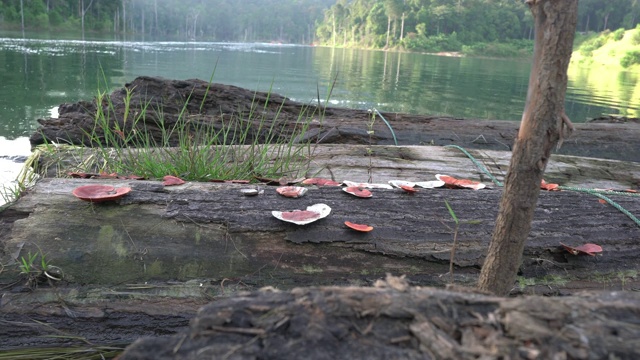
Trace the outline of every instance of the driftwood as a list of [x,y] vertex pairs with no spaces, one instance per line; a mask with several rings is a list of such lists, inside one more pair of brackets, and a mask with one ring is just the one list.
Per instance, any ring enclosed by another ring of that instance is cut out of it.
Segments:
[[638,310],[640,295],[636,293],[586,294],[579,297],[548,298],[532,297],[509,299],[429,288],[411,288],[399,278],[389,278],[387,282],[379,282],[377,288],[336,287],[295,289],[289,292],[267,290],[242,294],[201,308],[188,330],[169,337],[138,340],[119,359],[257,359],[505,359],[634,359],[640,357],[640,314]]

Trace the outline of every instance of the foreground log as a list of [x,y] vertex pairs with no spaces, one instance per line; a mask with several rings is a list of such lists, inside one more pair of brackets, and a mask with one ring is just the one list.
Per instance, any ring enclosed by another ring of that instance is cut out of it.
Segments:
[[266,290],[245,294],[211,304],[201,309],[188,330],[169,337],[142,339],[130,346],[120,359],[206,359],[217,358],[240,359],[390,359],[600,359],[610,358],[633,359],[640,356],[640,332],[638,328],[640,295],[636,293],[589,294],[574,297],[554,298],[529,297],[509,299],[428,288],[411,288],[399,278],[391,278],[386,282],[380,282],[377,288],[338,287],[295,289],[289,292]]

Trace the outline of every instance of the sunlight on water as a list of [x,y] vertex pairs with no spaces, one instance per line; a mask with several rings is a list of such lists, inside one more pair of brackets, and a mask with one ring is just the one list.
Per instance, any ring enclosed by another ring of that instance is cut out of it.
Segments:
[[[331,89],[331,105],[364,109],[377,108],[382,111],[432,115],[446,115],[465,118],[519,120],[524,107],[530,65],[530,61],[445,57],[421,54],[313,47],[284,44],[158,41],[154,42],[137,41],[57,40],[1,37],[0,52],[5,60],[0,69],[3,85],[0,89],[0,136],[11,138],[28,135],[38,127],[36,119],[49,117],[49,109],[65,102],[92,99],[100,91],[110,91],[142,75],[179,79],[197,78],[207,80],[214,74],[213,81],[243,87],[251,90],[272,91],[304,103],[326,100]],[[604,114],[640,116],[640,93],[638,75],[572,67],[570,71],[566,105],[569,116],[577,123]]]
[[[633,117],[640,117],[640,74],[623,71],[612,71],[605,67],[597,66],[582,66],[572,64],[568,71],[569,81],[567,98],[580,105],[588,108],[601,107],[605,109],[602,113],[608,115],[619,115]],[[596,114],[591,117],[598,116]]]

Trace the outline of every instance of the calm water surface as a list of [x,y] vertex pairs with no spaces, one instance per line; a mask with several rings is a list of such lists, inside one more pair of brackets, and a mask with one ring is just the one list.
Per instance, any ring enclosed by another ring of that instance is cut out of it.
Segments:
[[[336,82],[330,101],[334,106],[420,114],[438,114],[469,118],[519,120],[524,107],[530,66],[529,61],[442,57],[430,55],[269,44],[245,44],[198,42],[146,42],[55,40],[32,37],[20,38],[0,33],[0,159],[16,152],[29,154],[25,138],[37,128],[37,119],[52,116],[60,103],[93,98],[99,90],[110,91],[141,75],[159,76],[176,79],[198,78],[207,80],[214,76],[213,81],[240,86],[253,90],[272,91],[302,102],[309,102],[316,98],[318,89],[322,98],[326,97],[334,78]],[[640,87],[637,74],[624,72],[609,73],[598,70],[571,67],[566,105],[568,115],[577,123],[606,113],[640,117]]]

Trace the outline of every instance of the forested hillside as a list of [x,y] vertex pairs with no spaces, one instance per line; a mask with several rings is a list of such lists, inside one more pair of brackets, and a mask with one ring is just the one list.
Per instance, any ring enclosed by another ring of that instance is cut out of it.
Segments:
[[[323,21],[317,27],[318,41],[328,45],[379,48],[400,46],[410,50],[443,51],[459,51],[466,45],[497,42],[509,42],[517,45],[519,40],[531,40],[533,35],[532,17],[524,1],[508,0],[339,0],[325,12]],[[640,19],[640,0],[579,0],[579,12],[578,31],[583,32],[634,28]]]
[[[314,42],[325,45],[376,48],[400,47],[407,50],[436,52],[441,51],[461,51],[486,54],[494,51],[498,55],[511,55],[504,51],[530,51],[533,32],[532,17],[523,0],[0,0],[0,29],[65,30],[112,34],[152,35],[162,39],[232,41],[275,41],[306,44]],[[605,30],[632,29],[640,22],[640,0],[579,0],[578,32],[600,32]],[[509,48],[499,47],[508,42]]]
[[0,29],[19,29],[24,25],[25,29],[42,30],[51,29],[77,31],[82,31],[83,25],[86,32],[140,34],[156,36],[163,39],[187,39],[248,42],[261,41],[277,41],[291,43],[312,43],[315,30],[316,21],[321,19],[325,10],[336,0],[0,0]]

